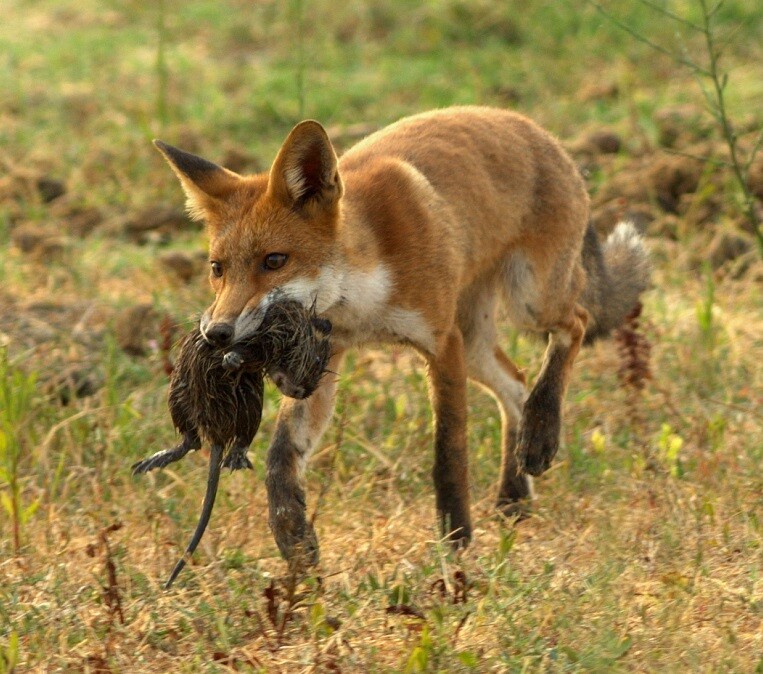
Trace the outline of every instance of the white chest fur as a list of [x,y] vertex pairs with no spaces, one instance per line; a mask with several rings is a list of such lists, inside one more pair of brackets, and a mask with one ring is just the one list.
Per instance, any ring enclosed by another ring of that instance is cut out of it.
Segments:
[[[394,282],[387,267],[380,263],[371,271],[351,270],[337,276],[336,292],[327,292],[324,298],[318,297],[318,310],[333,322],[335,338],[349,346],[370,342],[396,342],[409,343],[421,349],[429,351],[433,348],[434,340],[431,330],[419,312],[397,306],[394,302]],[[323,303],[330,296],[332,301]]]

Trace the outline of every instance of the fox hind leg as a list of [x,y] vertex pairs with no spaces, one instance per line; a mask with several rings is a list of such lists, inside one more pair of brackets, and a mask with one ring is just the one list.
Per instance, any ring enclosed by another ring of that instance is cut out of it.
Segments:
[[517,429],[521,416],[526,392],[524,376],[497,344],[495,321],[496,297],[494,291],[490,290],[471,297],[463,303],[460,319],[465,336],[468,377],[488,391],[497,402],[501,416],[502,456],[498,486],[497,508],[507,516],[528,514],[530,501],[534,498],[532,478],[520,471],[516,450]]
[[548,469],[558,450],[561,432],[561,405],[575,359],[583,341],[589,313],[579,305],[575,305],[567,320],[558,323],[551,329],[548,346],[539,376],[525,404],[518,432],[517,447],[520,466],[531,475],[539,475]]
[[548,335],[548,345],[539,376],[524,404],[516,441],[518,465],[520,472],[536,476],[547,470],[558,450],[561,432],[562,400],[568,384],[573,364],[584,338],[589,314],[577,301],[586,279],[579,257],[579,250],[574,247],[554,249],[554,245],[562,246],[564,238],[557,240],[545,240],[543,246],[529,247],[515,251],[506,259],[502,272],[504,281],[500,284],[504,293],[504,302],[510,319],[518,328]]

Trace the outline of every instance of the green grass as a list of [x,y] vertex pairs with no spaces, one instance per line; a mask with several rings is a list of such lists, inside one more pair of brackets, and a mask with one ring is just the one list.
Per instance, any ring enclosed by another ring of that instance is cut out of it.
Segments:
[[[582,351],[566,401],[563,449],[552,470],[536,482],[539,496],[533,517],[523,523],[502,522],[492,511],[501,425],[491,398],[470,388],[470,445],[475,541],[458,559],[438,542],[431,478],[431,419],[423,364],[399,348],[352,352],[340,379],[339,410],[308,472],[309,513],[324,489],[316,521],[322,547],[322,567],[287,601],[288,579],[267,526],[263,459],[274,424],[279,395],[269,387],[263,424],[252,448],[254,473],[224,475],[212,524],[196,555],[170,593],[160,588],[195,525],[206,476],[205,455],[193,455],[172,469],[133,480],[130,463],[173,442],[159,329],[152,323],[145,356],[123,353],[115,325],[121,309],[146,301],[184,326],[211,301],[202,275],[184,284],[159,262],[168,249],[194,254],[206,245],[197,224],[139,246],[123,233],[123,220],[156,203],[183,204],[180,189],[149,141],[155,135],[220,162],[230,149],[245,150],[266,168],[290,127],[303,115],[317,118],[340,137],[356,123],[373,128],[426,108],[465,103],[511,106],[536,118],[570,144],[591,129],[612,128],[624,138],[621,154],[589,165],[591,188],[598,196],[612,179],[660,158],[658,113],[668,106],[701,106],[701,95],[688,71],[629,37],[586,3],[373,0],[361,3],[164,0],[162,36],[160,3],[8,0],[0,26],[0,345],[9,355],[2,388],[17,397],[24,391],[11,382],[36,381],[21,424],[9,409],[0,409],[3,437],[12,437],[21,453],[0,456],[19,478],[0,477],[0,496],[16,494],[28,514],[20,526],[20,552],[13,551],[13,517],[0,510],[0,671],[71,671],[656,672],[760,672],[763,619],[763,480],[761,270],[753,258],[746,273],[728,265],[709,272],[703,262],[715,231],[739,232],[740,210],[728,193],[726,172],[708,164],[692,208],[715,207],[694,227],[683,212],[673,238],[659,234],[668,217],[653,201],[649,243],[655,266],[654,288],[646,294],[643,331],[652,344],[652,379],[639,395],[623,390],[616,375],[621,360],[612,341]],[[760,129],[763,10],[752,0],[728,0],[719,11],[721,36],[734,34],[722,64],[730,72],[729,103],[742,131]],[[640,3],[611,3],[609,10],[657,43],[701,55],[700,44]],[[503,345],[532,379],[538,373],[543,347],[507,329]],[[73,368],[97,381],[95,394],[63,404],[56,378]],[[57,255],[21,251],[15,237],[31,225],[67,244]],[[97,207],[103,222],[85,239],[67,233],[74,208]],[[43,174],[66,182],[67,195],[45,205],[33,185]],[[689,0],[664,5],[696,18]],[[119,591],[123,621],[107,588]]]

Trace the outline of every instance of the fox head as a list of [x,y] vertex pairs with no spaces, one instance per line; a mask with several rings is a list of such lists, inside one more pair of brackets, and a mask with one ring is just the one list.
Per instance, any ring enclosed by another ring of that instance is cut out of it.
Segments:
[[177,176],[187,197],[188,210],[193,218],[205,222],[209,237],[210,281],[216,298],[201,318],[201,333],[208,342],[223,346],[240,341],[257,330],[269,305],[278,298],[295,300],[307,306],[314,303],[320,313],[338,300],[337,264],[340,208],[343,186],[337,167],[337,156],[325,131],[319,123],[309,120],[298,124],[285,140],[269,172],[252,176],[242,176],[201,158],[156,140],[155,144]]

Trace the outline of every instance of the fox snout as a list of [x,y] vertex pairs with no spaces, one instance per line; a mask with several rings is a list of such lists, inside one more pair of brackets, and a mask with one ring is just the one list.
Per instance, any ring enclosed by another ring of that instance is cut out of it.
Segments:
[[221,348],[237,343],[253,334],[259,328],[270,302],[260,299],[257,303],[253,301],[242,306],[220,306],[220,302],[216,301],[203,315],[200,322],[200,331],[206,342],[213,346]]
[[231,323],[217,322],[211,325],[202,333],[205,340],[211,345],[220,348],[227,346],[231,343],[234,333],[234,327]]

